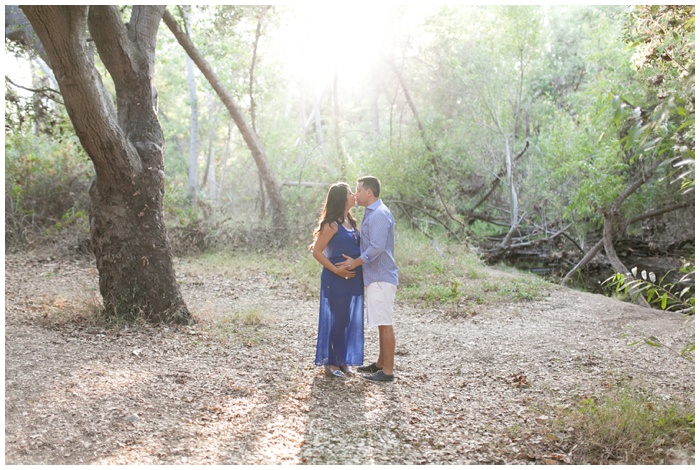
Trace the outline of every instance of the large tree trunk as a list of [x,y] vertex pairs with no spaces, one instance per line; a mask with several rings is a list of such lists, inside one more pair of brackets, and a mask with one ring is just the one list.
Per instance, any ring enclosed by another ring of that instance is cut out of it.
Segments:
[[[41,41],[58,82],[67,110],[80,141],[94,164],[96,176],[90,189],[90,220],[100,288],[107,314],[124,318],[142,317],[152,321],[190,323],[192,318],[183,301],[173,270],[171,251],[164,220],[163,203],[164,182],[163,161],[163,136],[156,112],[156,94],[153,84],[156,35],[164,7],[134,6],[129,23],[125,25],[116,6],[22,6],[23,10]],[[90,46],[93,42],[114,82],[117,98],[117,110],[94,65]],[[89,43],[88,26],[93,39]]]
[[179,43],[186,51],[198,67],[226,107],[237,126],[243,138],[251,152],[258,169],[260,176],[263,180],[270,200],[272,225],[278,230],[283,231],[287,225],[284,204],[279,187],[269,167],[267,156],[259,140],[257,135],[247,122],[242,112],[222,84],[213,70],[199,53],[190,39],[181,29],[172,14],[165,10],[162,18]]

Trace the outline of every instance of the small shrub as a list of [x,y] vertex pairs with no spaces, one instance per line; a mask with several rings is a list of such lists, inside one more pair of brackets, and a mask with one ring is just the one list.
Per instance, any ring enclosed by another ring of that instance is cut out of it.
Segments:
[[[694,294],[695,262],[691,261],[684,261],[680,271],[682,276],[677,282],[664,282],[669,273],[658,279],[654,273],[643,271],[638,275],[638,269],[634,267],[628,275],[631,279],[620,273],[616,273],[603,282],[604,287],[618,294],[628,298],[632,295],[642,295],[652,307],[663,310],[674,311],[689,316],[694,316],[695,310],[694,304],[695,300]],[[690,355],[695,351],[695,342],[693,341],[686,345],[679,355],[693,362],[694,358]],[[642,343],[650,346],[659,347],[667,346],[660,342],[654,337],[645,337],[632,344]]]
[[665,282],[671,271],[658,279],[655,273],[643,270],[639,273],[636,267],[627,275],[631,277],[630,281],[623,273],[616,273],[603,282],[603,286],[619,294],[630,296],[633,292],[643,296],[651,306],[663,310],[676,311],[694,316],[694,287],[695,267],[694,262],[684,261],[683,265],[679,271],[682,276],[677,282]]
[[[88,209],[89,203],[88,189],[93,173],[92,166],[75,138],[53,141],[44,135],[36,135],[29,137],[14,134],[7,136],[5,146],[5,234],[6,248],[12,251],[31,245],[62,240],[55,235],[60,231],[65,233],[67,227],[71,226],[76,219],[82,218]],[[82,224],[78,224],[72,227],[78,232],[85,235]]]

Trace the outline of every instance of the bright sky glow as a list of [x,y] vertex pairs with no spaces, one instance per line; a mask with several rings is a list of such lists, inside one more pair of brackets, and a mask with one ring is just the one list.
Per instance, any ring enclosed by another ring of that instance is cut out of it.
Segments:
[[286,57],[289,64],[290,78],[307,80],[315,86],[322,87],[330,83],[337,69],[339,80],[354,83],[361,79],[379,58],[382,51],[387,45],[392,28],[391,6],[329,2],[321,4],[304,4],[296,6],[297,16],[289,23],[285,38]]
[[[6,76],[16,84],[25,87],[32,87],[32,82],[31,71],[28,62],[23,59],[17,59],[14,55],[6,50],[5,52],[3,68]],[[32,93],[21,88],[12,87],[13,89],[18,95],[27,97],[32,95]]]

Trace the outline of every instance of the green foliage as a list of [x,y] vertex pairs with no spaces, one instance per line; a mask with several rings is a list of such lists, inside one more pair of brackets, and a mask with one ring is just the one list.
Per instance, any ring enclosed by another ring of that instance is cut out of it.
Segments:
[[[165,209],[169,233],[177,254],[238,249],[248,242],[261,250],[268,245],[307,244],[328,184],[371,173],[383,180],[383,196],[397,216],[444,246],[446,234],[474,243],[477,237],[498,234],[508,225],[509,196],[501,174],[505,163],[505,134],[515,154],[531,143],[513,170],[524,229],[568,230],[581,246],[601,233],[602,213],[631,181],[657,161],[667,161],[658,174],[625,202],[621,215],[628,219],[668,203],[687,199],[694,186],[694,9],[687,6],[447,6],[418,9],[408,6],[387,7],[386,39],[374,45],[384,58],[367,63],[364,71],[353,78],[338,67],[336,81],[321,77],[310,61],[316,44],[305,33],[297,51],[289,49],[291,25],[301,14],[294,6],[228,5],[192,7],[189,34],[251,123],[254,109],[256,129],[288,209],[289,235],[282,241],[269,226],[265,195],[250,151],[207,81],[195,70],[199,112],[199,205],[193,207],[187,199],[190,127],[185,54],[166,27],[159,30],[155,78],[159,96],[159,115],[165,137]],[[87,198],[86,189],[72,190],[71,198],[56,191],[67,186],[69,170],[91,173],[86,157],[76,165],[55,163],[60,152],[78,155],[77,140],[46,121],[38,128],[51,131],[58,144],[50,151],[30,147],[49,144],[34,137],[34,106],[16,88],[6,84],[9,126],[6,130],[6,207],[6,238],[24,240],[43,217],[42,230],[63,230],[86,223],[84,203],[66,204],[45,217],[40,211],[77,196]],[[408,293],[426,301],[476,302],[484,299],[463,269],[442,258],[420,260],[420,252],[413,268],[406,269]],[[217,195],[211,200],[203,172],[209,155],[214,163]],[[499,293],[485,285],[495,296],[530,297],[527,285]],[[497,187],[475,212],[482,218],[469,220],[470,213],[494,183]],[[341,57],[340,48],[320,58],[323,66]],[[42,192],[46,205],[29,194]],[[387,59],[398,68],[400,76],[391,71]],[[423,283],[430,271],[437,277]],[[178,17],[180,8],[168,7]],[[433,245],[423,251],[437,253]]]
[[[655,54],[662,53],[670,60],[674,56],[672,69],[677,71],[675,84],[665,88],[661,94],[653,97],[650,108],[636,107],[617,95],[613,99],[613,124],[620,129],[620,143],[626,163],[637,173],[642,173],[655,162],[673,163],[673,169],[665,171],[667,176],[674,176],[674,180],[662,181],[657,187],[682,180],[681,187],[663,191],[650,190],[638,196],[657,204],[664,200],[672,200],[674,195],[684,194],[694,187],[694,178],[689,170],[676,177],[677,168],[694,167],[694,104],[686,101],[687,96],[694,96],[694,91],[689,92],[685,84],[687,71],[694,68],[694,62],[685,49],[687,37],[682,38],[674,31],[671,39],[662,37],[674,26],[679,26],[684,33],[694,33],[694,16],[690,22],[687,9],[642,7],[636,11],[635,20],[629,29],[643,38],[636,45],[638,50],[646,51],[637,67],[669,73],[668,67],[654,58]],[[679,310],[694,315],[694,263],[683,266],[688,272],[678,283],[664,283],[665,275],[658,282],[654,273],[641,272],[641,279],[637,278],[636,269],[626,275],[618,273],[607,281],[607,287],[613,287],[619,292],[643,293],[650,304],[663,310]],[[672,42],[680,49],[674,52]],[[651,49],[646,48],[651,44],[657,44]],[[661,197],[648,197],[655,194]]]
[[693,447],[695,427],[694,410],[690,407],[660,402],[653,402],[639,393],[623,388],[598,400],[590,398],[584,399],[567,420],[565,425],[574,429],[576,446],[573,463],[578,464],[639,463],[656,464],[663,461],[665,448]]
[[694,80],[695,58],[694,34],[695,28],[695,8],[691,5],[640,5],[630,11],[625,38],[635,49],[633,65],[657,92],[659,96],[679,95],[686,100],[690,100],[694,97],[693,84]]
[[[684,191],[694,188],[694,159],[695,137],[694,109],[695,93],[695,48],[694,43],[695,21],[695,7],[688,5],[647,5],[635,7],[630,13],[624,39],[634,48],[633,68],[648,85],[650,100],[661,102],[655,111],[656,120],[662,123],[667,139],[661,147],[651,138],[648,147],[658,147],[677,157],[673,167],[679,170],[674,174],[682,183]],[[658,139],[665,136],[653,136]]]
[[43,134],[27,136],[20,134],[6,134],[5,147],[5,231],[7,249],[16,249],[30,243],[37,242],[39,237],[58,233],[71,226],[76,226],[85,236],[87,232],[88,187],[93,173],[92,166],[75,137],[67,137],[59,142]]
[[695,274],[694,263],[686,261],[680,271],[684,274],[677,282],[666,282],[665,280],[670,273],[667,273],[658,280],[655,273],[642,270],[639,275],[636,267],[631,269],[629,281],[625,274],[617,273],[604,281],[604,286],[609,289],[613,289],[617,292],[628,294],[632,291],[642,293],[651,305],[662,310],[677,311],[694,315],[694,278]]
[[[682,275],[676,282],[666,282],[665,280],[671,273],[667,273],[658,280],[655,273],[642,270],[640,274],[635,266],[627,276],[621,273],[616,273],[603,282],[603,287],[628,296],[632,293],[636,295],[643,295],[651,306],[658,309],[683,313],[688,316],[695,316],[695,294],[694,290],[695,270],[695,262],[685,261],[680,271]],[[664,347],[673,350],[653,336],[648,336],[632,342],[632,346],[640,344],[655,347]],[[685,346],[678,354],[692,362],[695,348],[694,341]]]

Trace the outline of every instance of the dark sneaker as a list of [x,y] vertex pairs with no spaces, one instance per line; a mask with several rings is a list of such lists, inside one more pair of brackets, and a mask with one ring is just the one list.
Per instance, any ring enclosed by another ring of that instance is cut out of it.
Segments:
[[357,370],[359,372],[364,372],[375,373],[378,371],[382,370],[381,368],[377,367],[376,363],[372,363],[371,365],[358,367]]
[[388,375],[383,372],[383,370],[380,370],[375,373],[371,375],[366,375],[362,376],[363,378],[371,381],[380,382],[389,382],[394,381],[394,375]]

